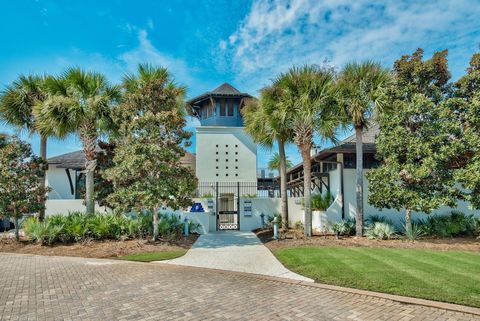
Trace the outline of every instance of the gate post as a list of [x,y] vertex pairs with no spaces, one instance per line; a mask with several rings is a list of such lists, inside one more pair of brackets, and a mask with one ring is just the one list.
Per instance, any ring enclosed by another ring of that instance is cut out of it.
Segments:
[[237,182],[237,210],[238,226],[238,230],[240,230],[240,221],[241,217],[240,202],[240,182]]
[[215,206],[216,215],[216,228],[217,232],[219,230],[218,226],[219,214],[219,206],[218,188],[219,184],[217,180],[215,188],[216,203]]

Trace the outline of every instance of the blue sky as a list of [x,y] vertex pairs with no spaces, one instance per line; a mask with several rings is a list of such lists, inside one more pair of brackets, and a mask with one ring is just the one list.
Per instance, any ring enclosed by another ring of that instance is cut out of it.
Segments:
[[[255,1],[228,0],[222,1],[104,1],[0,0],[0,88],[9,83],[21,73],[58,73],[70,66],[79,66],[86,69],[102,72],[114,83],[118,83],[125,72],[133,71],[138,63],[148,62],[169,68],[177,80],[188,87],[188,98],[209,90],[225,82],[229,82],[242,91],[257,95],[257,91],[278,74],[294,64],[321,63],[326,60],[338,69],[351,60],[376,59],[389,68],[401,55],[411,53],[418,47],[424,48],[427,57],[437,50],[449,49],[449,64],[455,79],[462,75],[472,54],[480,49],[480,0],[402,1],[288,0]],[[75,136],[62,141],[51,140],[48,149],[49,156],[80,149],[80,143]],[[259,167],[263,167],[273,152],[259,148]],[[288,147],[289,157],[296,163],[301,159],[294,145]],[[34,150],[38,150],[38,138],[22,134],[32,143]],[[0,131],[14,132],[12,128],[0,125]],[[190,129],[198,124],[193,120],[189,120]]]

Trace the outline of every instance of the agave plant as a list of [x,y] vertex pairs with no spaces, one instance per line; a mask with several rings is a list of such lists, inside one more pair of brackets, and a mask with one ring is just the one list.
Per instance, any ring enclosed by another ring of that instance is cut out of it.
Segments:
[[390,239],[395,233],[395,228],[391,224],[379,222],[377,222],[367,227],[366,231],[365,229],[365,234],[368,238],[373,239],[382,239],[380,240]]

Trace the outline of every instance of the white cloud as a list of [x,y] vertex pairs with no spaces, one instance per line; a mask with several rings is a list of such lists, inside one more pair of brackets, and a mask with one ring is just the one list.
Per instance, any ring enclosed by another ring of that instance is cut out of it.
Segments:
[[238,76],[238,82],[245,83],[249,90],[255,90],[267,83],[269,79],[288,68],[293,64],[320,63],[327,57],[337,68],[351,60],[376,59],[389,66],[396,59],[402,55],[410,53],[418,47],[423,47],[428,52],[450,47],[450,60],[453,67],[463,68],[480,40],[480,34],[475,31],[480,29],[480,7],[477,0],[411,1],[390,1],[380,4],[364,0],[353,1],[341,0],[300,0],[296,1],[282,0],[263,1],[255,0],[250,11],[233,34],[220,42],[219,48],[224,50],[224,54]]

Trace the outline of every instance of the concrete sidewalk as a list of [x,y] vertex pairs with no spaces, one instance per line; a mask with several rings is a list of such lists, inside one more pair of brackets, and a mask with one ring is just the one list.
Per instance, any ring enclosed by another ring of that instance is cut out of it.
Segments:
[[314,281],[292,272],[285,268],[261,242],[255,234],[251,232],[229,231],[221,231],[200,236],[190,250],[182,257],[170,260],[156,262],[154,263],[181,265],[225,270],[259,274],[280,277],[310,282]]

